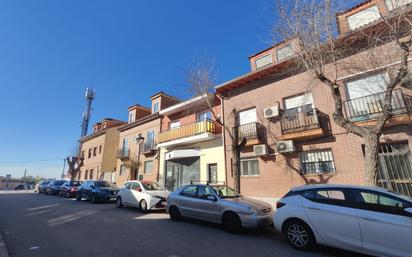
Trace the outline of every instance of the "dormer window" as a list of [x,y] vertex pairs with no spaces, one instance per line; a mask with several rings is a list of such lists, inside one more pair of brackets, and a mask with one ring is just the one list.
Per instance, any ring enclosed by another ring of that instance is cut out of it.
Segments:
[[155,102],[153,105],[153,113],[155,113],[159,112],[159,102]]
[[350,30],[354,30],[358,28],[366,25],[377,20],[381,17],[380,14],[378,7],[375,5],[354,14],[348,17],[347,18]]
[[256,58],[255,63],[256,69],[260,69],[271,64],[272,64],[272,55],[269,53],[260,57]]
[[294,51],[291,45],[288,44],[288,45],[282,47],[276,50],[276,56],[277,62],[280,62],[293,56],[294,55]]
[[135,121],[135,117],[133,113],[130,113],[129,116],[129,123],[131,123]]
[[393,11],[393,10],[404,6],[408,4],[412,3],[412,0],[385,0],[385,2],[389,11]]

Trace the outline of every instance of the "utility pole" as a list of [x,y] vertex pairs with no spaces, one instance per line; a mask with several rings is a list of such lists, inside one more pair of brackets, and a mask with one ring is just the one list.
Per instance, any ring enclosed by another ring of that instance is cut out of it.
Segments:
[[62,179],[64,179],[65,173],[65,171],[66,159],[63,159],[63,168],[61,176]]

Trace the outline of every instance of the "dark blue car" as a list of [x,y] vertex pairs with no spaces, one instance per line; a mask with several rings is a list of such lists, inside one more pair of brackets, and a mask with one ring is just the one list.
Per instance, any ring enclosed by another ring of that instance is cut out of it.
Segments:
[[81,201],[79,200],[86,199],[93,203],[102,202],[115,201],[117,194],[119,190],[115,185],[110,182],[106,181],[89,180],[84,182],[78,189],[76,200]]
[[46,192],[47,194],[52,195],[56,195],[60,192],[60,188],[65,181],[66,180],[53,180],[47,185]]

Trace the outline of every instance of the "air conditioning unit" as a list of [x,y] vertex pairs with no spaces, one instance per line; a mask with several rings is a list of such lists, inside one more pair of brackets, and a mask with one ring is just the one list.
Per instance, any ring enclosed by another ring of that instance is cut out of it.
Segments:
[[289,140],[285,141],[279,141],[276,145],[276,151],[279,153],[286,153],[293,152],[295,151],[294,142],[292,140]]
[[280,116],[279,115],[279,103],[275,104],[277,105],[267,108],[264,109],[264,118],[268,119],[276,117]]
[[261,156],[269,154],[268,153],[268,149],[266,144],[262,144],[260,145],[254,145],[253,150],[254,150],[254,154],[257,156]]

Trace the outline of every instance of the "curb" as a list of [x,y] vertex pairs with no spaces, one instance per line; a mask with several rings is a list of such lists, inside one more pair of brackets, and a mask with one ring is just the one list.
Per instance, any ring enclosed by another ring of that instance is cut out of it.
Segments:
[[4,240],[1,232],[0,235],[0,257],[9,257],[8,251]]

